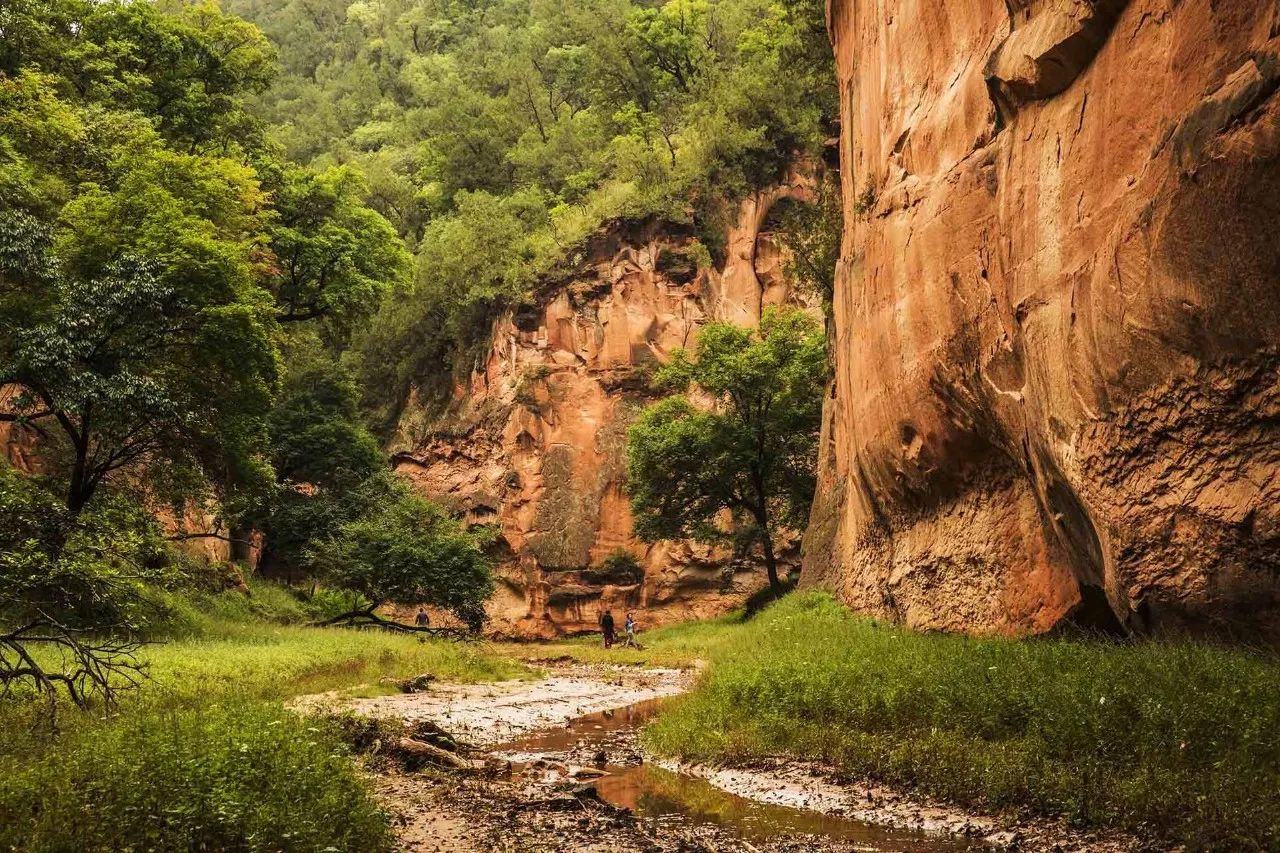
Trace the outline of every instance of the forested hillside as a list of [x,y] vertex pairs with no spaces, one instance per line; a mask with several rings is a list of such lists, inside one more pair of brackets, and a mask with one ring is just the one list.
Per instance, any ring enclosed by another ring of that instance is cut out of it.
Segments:
[[351,164],[368,178],[368,203],[390,221],[417,256],[416,274],[355,340],[354,365],[376,426],[387,430],[412,386],[429,394],[448,382],[451,368],[471,368],[470,346],[482,340],[495,309],[522,300],[540,278],[572,263],[585,238],[608,220],[656,218],[694,226],[711,256],[719,252],[735,199],[779,179],[796,156],[815,153],[830,133],[836,104],[821,3],[810,0],[673,0],[663,4],[613,0],[582,2],[346,2],[342,0],[229,0],[227,8],[258,24],[280,51],[280,75],[253,103],[289,156],[319,168]]
[[[699,252],[718,254],[733,203],[821,147],[835,110],[820,3],[758,0],[569,3],[251,2],[114,2],[18,0],[0,9],[0,221],[0,426],[21,474],[3,471],[6,609],[47,614],[57,626],[141,625],[159,620],[150,589],[180,587],[209,572],[189,546],[215,542],[204,554],[238,557],[257,547],[264,562],[293,579],[325,579],[363,613],[382,602],[434,600],[473,621],[490,584],[481,550],[486,533],[469,534],[387,474],[378,442],[412,392],[428,401],[470,363],[496,312],[530,299],[539,281],[575,264],[585,239],[609,220],[667,221],[699,234]],[[427,585],[412,560],[426,557],[448,570]]]

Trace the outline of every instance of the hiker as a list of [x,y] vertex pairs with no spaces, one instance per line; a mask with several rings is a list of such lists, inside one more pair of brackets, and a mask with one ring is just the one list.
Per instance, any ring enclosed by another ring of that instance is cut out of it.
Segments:
[[623,646],[626,647],[639,648],[636,638],[636,623],[633,613],[627,612],[624,622],[624,629],[626,636]]
[[430,624],[429,616],[423,607],[420,607],[415,619],[415,625],[419,628],[427,628]]
[[615,623],[611,611],[605,611],[600,620],[603,636],[604,648],[608,649],[612,647],[615,637]]

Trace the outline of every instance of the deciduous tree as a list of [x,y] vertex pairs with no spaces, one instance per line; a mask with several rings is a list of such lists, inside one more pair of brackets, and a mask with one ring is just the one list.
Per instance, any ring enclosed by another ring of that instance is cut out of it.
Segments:
[[779,529],[802,527],[813,495],[822,395],[827,373],[823,334],[817,322],[798,309],[769,309],[756,331],[717,321],[702,328],[693,352],[679,351],[657,376],[658,384],[680,392],[647,408],[629,430],[627,456],[628,488],[639,534],[647,539],[690,537],[713,541],[727,536],[719,517],[726,511],[753,533],[759,543],[772,589],[781,592],[774,541]]

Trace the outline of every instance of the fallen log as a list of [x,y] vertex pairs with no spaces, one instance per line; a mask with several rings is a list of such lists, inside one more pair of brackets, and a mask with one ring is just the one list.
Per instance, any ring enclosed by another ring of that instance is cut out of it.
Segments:
[[452,752],[422,741],[406,737],[401,737],[396,744],[397,751],[402,758],[415,762],[423,762],[451,768],[470,770],[476,766],[469,760]]

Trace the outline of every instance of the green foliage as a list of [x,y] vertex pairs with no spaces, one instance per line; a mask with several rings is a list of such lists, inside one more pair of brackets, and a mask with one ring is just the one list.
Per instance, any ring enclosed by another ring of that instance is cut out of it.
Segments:
[[184,146],[210,150],[257,139],[259,124],[244,111],[242,96],[264,89],[274,73],[274,51],[260,31],[242,20],[222,14],[214,2],[173,2],[143,3],[85,0],[14,0],[5,5],[0,23],[4,31],[0,44],[0,76],[15,77],[24,69],[39,68],[58,80],[60,87],[90,103],[146,115],[165,137]]
[[282,163],[246,110],[245,99],[263,90],[274,71],[274,51],[256,28],[206,2],[17,1],[3,9],[4,46],[0,50],[0,202],[7,214],[0,226],[0,382],[18,388],[0,417],[38,435],[49,469],[65,484],[67,508],[79,512],[105,480],[127,476],[175,503],[207,504],[213,495],[191,491],[203,479],[224,501],[224,516],[236,516],[271,480],[261,458],[266,439],[264,418],[279,376],[279,318],[325,317],[338,345],[348,323],[373,312],[382,293],[407,273],[408,256],[391,226],[362,202],[366,184],[349,168],[311,172]]
[[784,211],[778,234],[788,253],[785,269],[790,279],[820,296],[829,317],[834,293],[836,266],[840,256],[843,227],[843,209],[838,182],[827,178],[821,185],[817,201],[812,204],[789,204]]
[[600,563],[599,567],[590,572],[602,582],[625,585],[642,583],[644,579],[644,569],[635,556],[624,548],[618,548],[612,552]]
[[305,551],[315,538],[326,535],[364,511],[368,501],[356,495],[362,484],[387,467],[378,443],[359,421],[357,413],[359,394],[349,374],[322,353],[306,352],[304,346],[295,346],[290,354],[293,365],[279,399],[269,417],[270,458],[278,479],[274,490],[254,508],[253,520],[265,537],[258,570],[277,575],[313,574]]
[[1121,826],[1200,849],[1271,849],[1280,844],[1280,793],[1280,667],[1273,658],[1189,643],[1120,645],[1097,641],[980,639],[938,634],[924,635],[856,617],[823,594],[791,596],[733,632],[732,640],[714,646],[709,674],[689,698],[677,701],[644,735],[650,747],[698,761],[743,761],[783,753],[832,763],[840,770],[922,790],[962,804],[1060,814],[1086,825]]
[[691,537],[712,541],[726,537],[717,517],[726,510],[753,528],[761,542],[772,586],[779,587],[771,541],[778,528],[802,526],[813,494],[816,447],[827,367],[822,329],[813,319],[799,310],[766,310],[757,332],[719,321],[702,327],[694,352],[677,351],[656,380],[675,391],[696,388],[712,405],[702,409],[683,396],[671,396],[646,409],[628,432],[628,486],[638,534],[648,539]]
[[[0,625],[48,618],[73,627],[98,628],[108,624],[122,630],[137,630],[150,616],[145,584],[166,579],[167,547],[152,517],[128,498],[117,494],[98,502],[89,512],[73,515],[40,482],[19,474],[0,460]],[[0,646],[0,660],[10,664],[15,650]]]
[[477,609],[494,589],[490,566],[482,548],[489,538],[482,533],[468,531],[436,505],[413,493],[408,487],[393,478],[372,478],[359,490],[368,510],[312,545],[309,557],[328,584],[358,593],[370,603],[369,611],[386,603],[413,604],[423,602],[450,609],[469,622],[483,618]]
[[236,587],[213,590],[197,589],[186,583],[162,589],[153,588],[148,592],[154,601],[155,618],[143,628],[147,638],[166,640],[216,635],[229,624],[246,624],[299,625],[315,619],[323,612],[290,588],[261,578],[254,577],[246,583],[249,591]]
[[7,848],[101,850],[141,849],[294,850],[385,850],[393,845],[387,818],[369,795],[333,725],[317,719],[304,719],[277,706],[234,702],[198,708],[159,708],[136,711],[106,725],[87,726],[68,734],[39,760],[14,763],[12,755],[0,757],[0,844]]
[[[330,346],[341,346],[349,322],[372,313],[380,296],[407,272],[408,256],[391,226],[362,202],[367,187],[350,168],[310,172],[283,163],[246,108],[246,98],[262,92],[274,71],[274,51],[256,28],[207,2],[59,0],[14,0],[0,7],[0,239],[0,385],[6,389],[0,419],[36,445],[39,469],[61,501],[3,480],[4,500],[21,504],[28,530],[5,529],[3,619],[31,618],[0,636],[9,664],[34,646],[59,649],[81,660],[80,674],[105,671],[112,656],[129,647],[128,635],[157,620],[155,597],[145,588],[171,560],[141,505],[170,507],[177,520],[211,514],[225,531],[271,495],[275,479],[268,463],[268,417],[281,370],[279,320],[324,316]],[[0,683],[37,674],[37,687],[51,683],[33,665],[5,666]],[[368,451],[373,442],[363,433],[347,455]],[[74,626],[111,632],[104,638],[74,630]],[[294,444],[322,441],[314,431]],[[106,691],[112,679],[89,678]]]
[[544,275],[581,261],[583,242],[609,219],[654,217],[689,222],[715,247],[739,197],[780,178],[796,157],[818,152],[836,112],[834,76],[821,3],[808,0],[670,0],[656,5],[629,0],[594,0],[568,5],[529,0],[426,4],[404,0],[230,0],[229,8],[257,22],[280,49],[282,74],[257,103],[291,156],[318,167],[356,163],[368,177],[370,202],[419,253],[414,286],[385,303],[379,315],[358,337],[352,359],[363,386],[374,392],[366,404],[380,431],[390,432],[412,390],[424,404],[444,399],[452,377],[473,367],[495,312],[525,297]]
[[255,466],[250,455],[277,375],[276,353],[259,306],[230,297],[204,300],[187,288],[181,289],[154,264],[125,256],[84,278],[64,279],[53,288],[52,304],[44,317],[28,317],[21,327],[4,329],[13,345],[0,359],[0,382],[15,384],[23,390],[13,405],[25,422],[53,424],[62,456],[52,456],[67,482],[66,506],[75,513],[84,508],[106,476],[120,469],[160,465],[193,468],[215,477],[230,470],[249,471]]
[[359,392],[349,374],[333,363],[322,360],[312,365],[304,365],[289,376],[284,390],[269,418],[272,461],[278,475],[287,482],[310,484],[322,489],[351,488],[385,467],[385,460],[377,443],[358,421]]
[[[2,273],[12,288],[0,293],[0,380],[21,390],[4,419],[21,419],[45,439],[51,460],[66,484],[68,509],[82,510],[104,478],[120,469],[159,466],[200,470],[223,481],[254,476],[253,450],[278,369],[267,294],[254,284],[251,233],[261,225],[262,196],[249,169],[228,159],[176,153],[165,148],[149,125],[126,113],[107,121],[103,113],[58,103],[49,92],[51,82],[25,74],[15,82],[27,97],[46,103],[77,136],[76,113],[99,126],[84,128],[87,145],[106,161],[86,175],[78,160],[42,164],[52,124],[13,132],[22,149],[15,160],[44,181],[46,193],[27,193],[32,225],[22,260]],[[31,123],[29,117],[0,115],[0,126]],[[48,201],[61,205],[56,219],[43,219]],[[65,187],[82,179],[73,198],[64,198]]]
[[344,328],[347,324],[374,311],[384,292],[407,277],[411,257],[388,221],[363,203],[368,190],[365,180],[353,169],[337,167],[314,173],[294,166],[285,170],[274,200],[279,217],[271,232],[271,247],[276,259],[272,287],[280,311],[279,320],[294,322],[324,317]]

